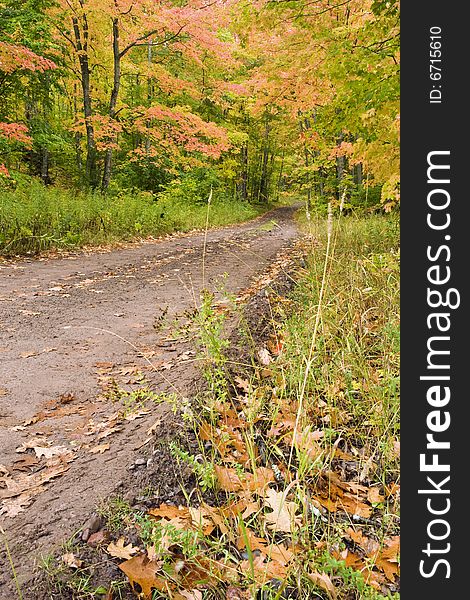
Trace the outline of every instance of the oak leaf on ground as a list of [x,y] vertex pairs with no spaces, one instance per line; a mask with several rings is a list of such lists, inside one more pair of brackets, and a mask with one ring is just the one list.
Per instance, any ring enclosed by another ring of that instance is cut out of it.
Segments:
[[130,543],[126,545],[124,537],[120,537],[117,542],[111,542],[107,547],[107,552],[112,556],[116,558],[129,559],[135,554],[139,551],[139,548],[134,546]]

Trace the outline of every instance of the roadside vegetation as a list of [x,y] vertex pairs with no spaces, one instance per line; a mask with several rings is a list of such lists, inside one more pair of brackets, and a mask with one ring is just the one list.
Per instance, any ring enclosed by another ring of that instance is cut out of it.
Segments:
[[[313,598],[373,600],[399,597],[399,244],[397,215],[335,218],[301,219],[306,236],[302,239],[300,264],[285,276],[296,279],[290,293],[269,289],[268,334],[258,338],[250,329],[250,318],[237,307],[240,336],[249,352],[241,350],[241,359],[233,361],[233,340],[224,336],[226,313],[205,294],[193,324],[206,386],[195,399],[172,402],[185,432],[166,443],[166,451],[180,476],[174,483],[180,490],[183,502],[161,501],[158,477],[146,491],[146,508],[134,507],[121,498],[111,499],[101,510],[105,522],[98,547],[116,560],[135,594],[143,598],[215,598],[246,599]],[[69,591],[71,598],[96,598],[113,588],[112,598],[126,598],[126,587],[94,578],[87,595]],[[78,545],[72,551],[88,575],[95,569],[81,560],[89,548]],[[73,571],[75,579],[81,570],[62,564],[61,571]]]
[[[15,190],[1,191],[0,214],[0,254],[6,256],[35,254],[51,249],[73,249],[88,245],[94,246],[151,237],[156,237],[173,232],[204,228],[208,217],[208,199],[210,191],[204,196],[189,197],[179,189],[179,193],[174,192],[176,185],[157,195],[144,191],[124,191],[113,196],[94,192],[62,189],[57,187],[49,187],[29,178],[22,178]],[[210,207],[209,226],[221,226],[248,220],[267,210],[269,206],[233,200],[213,195]]]

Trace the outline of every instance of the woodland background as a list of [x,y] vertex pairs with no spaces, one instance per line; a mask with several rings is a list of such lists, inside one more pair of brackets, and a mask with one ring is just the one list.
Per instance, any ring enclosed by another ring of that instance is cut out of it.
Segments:
[[4,251],[34,251],[52,245],[74,245],[83,241],[84,231],[125,236],[184,227],[184,211],[205,203],[212,188],[214,203],[225,204],[234,219],[248,216],[246,206],[263,205],[293,193],[305,197],[308,209],[343,202],[344,208],[378,207],[390,210],[399,203],[399,11],[397,2],[377,0],[314,1],[230,0],[2,0],[0,7],[0,183],[3,199],[0,243]]

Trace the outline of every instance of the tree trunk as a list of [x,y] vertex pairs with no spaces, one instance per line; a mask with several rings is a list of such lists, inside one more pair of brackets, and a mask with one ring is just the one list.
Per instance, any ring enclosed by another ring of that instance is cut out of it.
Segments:
[[90,71],[88,55],[88,25],[86,15],[82,15],[82,29],[81,31],[78,17],[73,17],[72,20],[76,47],[78,54],[81,77],[80,76],[83,96],[83,108],[84,112],[87,141],[86,172],[86,178],[90,186],[94,189],[97,185],[97,158],[96,145],[92,120],[92,104],[90,80]]
[[[116,115],[116,109],[120,86],[121,72],[121,56],[119,50],[119,19],[114,17],[112,30],[113,32],[113,87],[111,94],[109,108],[109,115],[110,119],[114,119]],[[109,147],[106,151],[105,155],[103,172],[102,187],[102,192],[106,192],[109,186],[111,177],[112,163],[112,147]]]
[[263,150],[261,170],[261,174],[259,190],[259,200],[266,202],[268,201],[268,171],[269,147],[269,123],[267,118],[266,121],[264,139]]
[[277,185],[276,200],[277,202],[279,199],[282,186],[282,182],[284,165],[285,155],[285,151],[283,151],[282,154],[281,164],[278,179]]
[[243,145],[241,149],[241,164],[242,162],[241,178],[239,194],[242,200],[246,202],[248,199],[248,144],[246,141]]

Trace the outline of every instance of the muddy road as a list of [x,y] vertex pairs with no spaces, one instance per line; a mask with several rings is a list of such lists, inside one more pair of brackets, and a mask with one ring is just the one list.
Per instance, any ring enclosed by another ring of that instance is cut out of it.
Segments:
[[[28,581],[38,560],[79,529],[99,501],[113,493],[143,460],[139,458],[158,421],[163,428],[169,405],[156,395],[163,392],[179,397],[188,395],[197,372],[194,345],[184,333],[185,318],[193,310],[203,287],[216,291],[216,299],[223,303],[225,293],[239,295],[298,237],[292,217],[295,209],[283,206],[247,224],[209,231],[206,238],[202,233],[171,236],[161,240],[139,243],[122,249],[75,254],[61,258],[46,258],[0,264],[0,523],[6,534],[21,583]],[[0,546],[0,598],[15,598],[3,542]],[[178,326],[168,327],[176,319]]]

